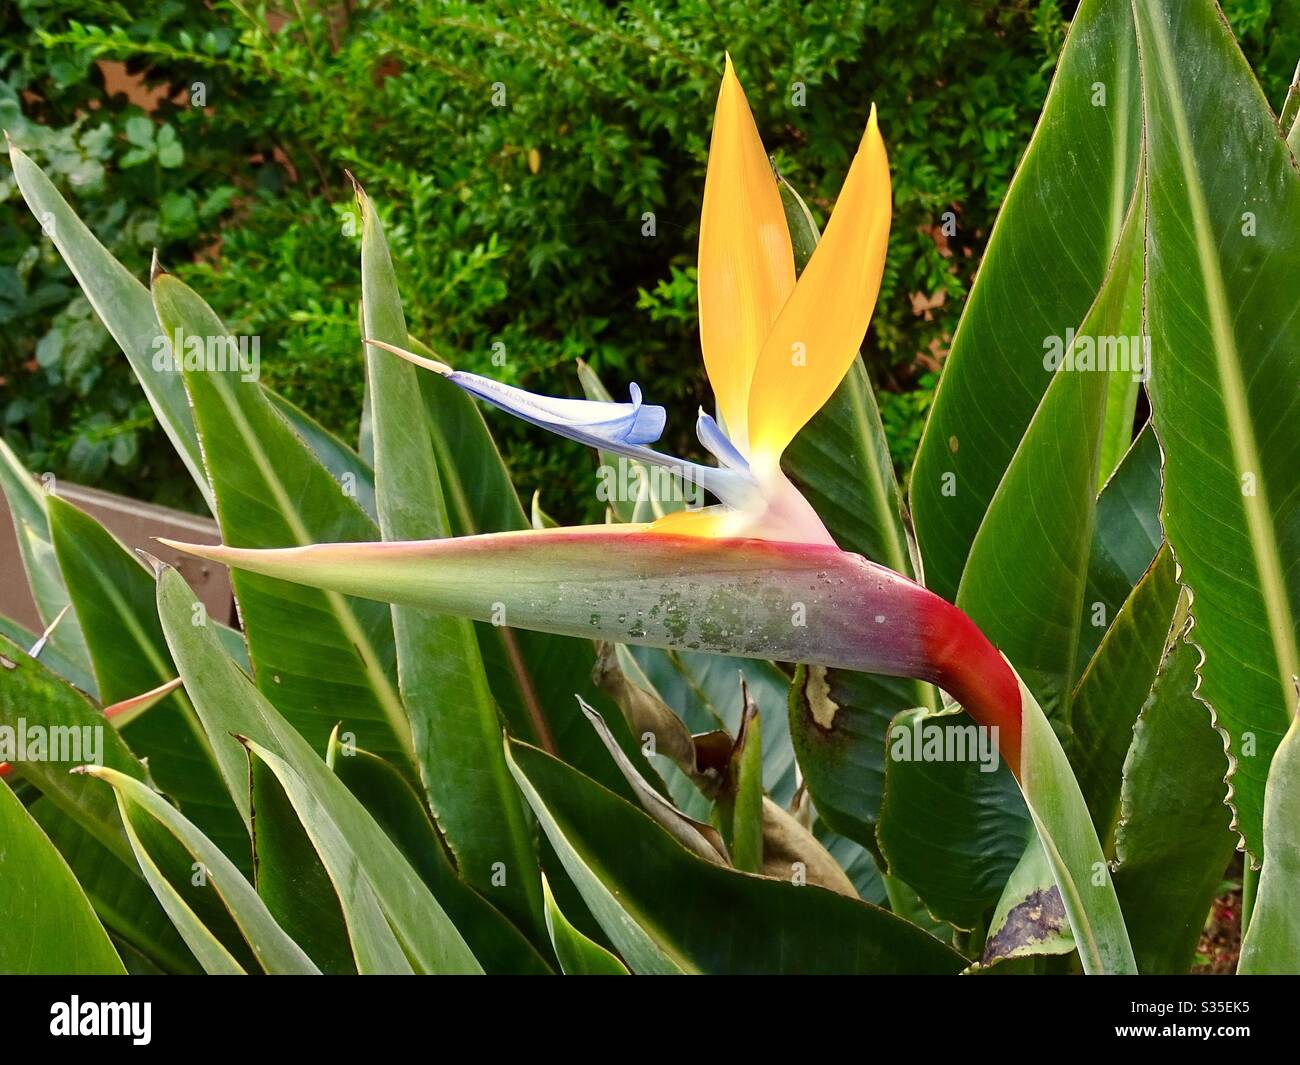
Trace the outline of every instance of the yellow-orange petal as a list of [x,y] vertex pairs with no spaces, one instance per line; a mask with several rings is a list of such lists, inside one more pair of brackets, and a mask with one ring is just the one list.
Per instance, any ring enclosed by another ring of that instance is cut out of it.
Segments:
[[853,362],[866,331],[877,297],[884,265],[891,215],[891,186],[887,158],[873,106],[866,129],[825,232],[763,345],[753,376],[748,405],[749,450],[752,466],[772,468],[793,437],[830,397]]
[[733,442],[744,451],[750,383],[761,348],[795,284],[792,246],[777,183],[744,93],[728,56],[716,107],[703,202],[698,263],[700,331],[703,356],[724,425]]

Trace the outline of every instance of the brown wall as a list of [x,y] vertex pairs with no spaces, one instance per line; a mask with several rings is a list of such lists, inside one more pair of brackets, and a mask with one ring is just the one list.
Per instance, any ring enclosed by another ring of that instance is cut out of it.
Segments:
[[[90,488],[59,482],[56,494],[94,517],[130,550],[140,548],[176,567],[203,601],[210,616],[234,624],[233,602],[226,568],[179,553],[152,540],[158,536],[199,543],[217,543],[221,539],[214,521]],[[43,627],[30,594],[13,523],[4,495],[0,492],[0,613],[39,633]]]

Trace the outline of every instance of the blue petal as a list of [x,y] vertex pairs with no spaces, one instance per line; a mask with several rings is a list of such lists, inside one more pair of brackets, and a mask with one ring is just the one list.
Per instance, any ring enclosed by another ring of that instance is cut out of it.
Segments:
[[669,469],[700,486],[726,504],[740,508],[753,501],[756,486],[744,464],[735,470],[703,465],[657,452],[643,445],[658,440],[667,422],[664,407],[644,404],[639,386],[631,384],[629,403],[552,398],[531,393],[475,374],[454,370],[443,375],[470,394],[535,425],[600,450]]
[[697,420],[697,436],[703,446],[726,467],[734,470],[748,472],[749,465],[747,460],[729,439],[715,420],[701,408]]
[[453,371],[445,376],[465,391],[505,411],[541,427],[594,447],[608,447],[614,444],[644,444],[658,440],[667,421],[664,407],[643,404],[640,389],[635,383],[631,387],[631,402],[625,403],[554,398],[538,395],[469,372]]

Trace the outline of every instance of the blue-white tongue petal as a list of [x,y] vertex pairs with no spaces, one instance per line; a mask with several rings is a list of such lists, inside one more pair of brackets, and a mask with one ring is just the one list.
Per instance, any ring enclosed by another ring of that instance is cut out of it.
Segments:
[[707,466],[658,452],[644,445],[659,439],[666,424],[666,411],[660,406],[643,404],[641,391],[635,383],[630,386],[631,402],[625,403],[555,398],[534,394],[475,374],[454,370],[446,364],[382,342],[371,340],[366,342],[447,378],[463,390],[503,410],[547,430],[595,448],[670,470],[684,479],[692,481],[729,506],[742,510],[755,503],[757,486],[746,464],[714,423],[713,430],[740,463],[732,469]]
[[617,444],[643,445],[658,440],[666,424],[666,412],[662,406],[643,404],[640,388],[635,383],[630,386],[631,403],[545,397],[468,372],[452,371],[444,376],[467,392],[503,410],[540,427],[593,447],[608,448]]

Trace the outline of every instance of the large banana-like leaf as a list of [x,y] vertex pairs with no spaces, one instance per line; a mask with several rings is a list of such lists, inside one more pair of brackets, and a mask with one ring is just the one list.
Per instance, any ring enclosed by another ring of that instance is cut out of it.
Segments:
[[[1024,802],[1009,769],[998,757],[990,736],[955,707],[938,713],[923,707],[896,715],[878,746],[885,752],[886,768],[883,796],[876,835],[890,874],[910,884],[932,915],[963,929],[973,929],[1003,893],[1008,878],[1022,858],[1031,828]],[[925,753],[937,735],[942,741],[937,758]],[[948,758],[944,751],[958,754],[955,744],[960,736],[964,744],[959,757]],[[984,743],[984,758],[980,757],[979,744]]]
[[1221,736],[1213,727],[1208,708],[1195,696],[1199,651],[1192,641],[1186,610],[1181,608],[1173,624],[1160,668],[1132,731],[1132,745],[1125,759],[1115,838],[1115,882],[1140,973],[1185,973],[1192,962],[1208,912],[1236,843],[1226,799],[1227,762]]
[[[360,742],[382,754],[395,754],[406,766],[416,764],[410,728],[393,673],[394,652],[391,619],[386,609],[333,594],[304,591],[241,573],[233,582],[257,684],[317,750],[323,750],[331,730],[341,717]],[[301,544],[321,540],[378,540],[378,529],[300,439],[253,380],[245,380],[241,368],[229,357],[220,369],[197,362],[183,371],[217,504],[217,516],[226,542],[252,544]],[[208,347],[227,342],[226,353],[239,347],[207,305],[184,284],[164,273],[154,280],[154,298],[164,332]]]
[[1179,596],[1172,555],[1165,546],[1120,609],[1074,693],[1075,727],[1072,763],[1102,843],[1111,845],[1120,799],[1122,770],[1133,740],[1133,728],[1156,678]]
[[965,964],[961,956],[910,923],[883,910],[821,889],[742,874],[696,857],[639,810],[557,760],[528,745],[509,742],[509,760],[517,781],[585,901],[630,968],[636,973],[954,973]]
[[1134,586],[1151,564],[1163,540],[1159,517],[1161,465],[1160,447],[1148,422],[1104,486],[1097,499],[1076,659],[1075,675],[1080,677]]
[[911,477],[910,496],[928,585],[947,598],[955,597],[970,550],[988,509],[1052,379],[1043,369],[1048,342],[1078,327],[1098,295],[1111,264],[1136,182],[1140,137],[1139,74],[1130,7],[1115,0],[1084,0],[1075,17],[1037,128],[1006,197],[952,345]]
[[111,769],[87,765],[83,771],[113,787],[124,825],[142,871],[194,954],[209,973],[238,973],[246,971],[212,932],[205,927],[178,886],[168,879],[155,861],[141,835],[155,824],[170,834],[201,867],[203,885],[190,890],[215,892],[242,934],[251,952],[268,973],[312,974],[318,971],[303,951],[283,932],[255,891],[231,861],[199,829],[156,792],[138,780]]
[[[464,618],[394,604],[392,612],[400,690],[410,720],[422,782],[434,814],[467,881],[499,902],[520,924],[545,937],[540,879],[523,805],[507,769],[500,741],[501,724],[472,622]],[[367,349],[367,377],[371,407],[379,523],[385,540],[396,541],[452,535],[414,366],[376,347]],[[362,219],[362,319],[367,338],[399,345],[408,339],[395,274],[378,217],[368,198],[357,189]]]
[[[1090,555],[1099,463],[1112,375],[1064,361],[1053,371],[1039,370],[1050,382],[985,512],[962,573],[957,602],[1016,665],[1048,716],[1068,732],[1076,655]],[[1111,265],[1098,296],[1078,328],[1079,348],[1064,355],[1082,354],[1089,340],[1099,350],[1108,337],[1126,336],[1125,312],[1129,307],[1130,277],[1141,242],[1141,198],[1134,197],[1116,241]]]
[[1201,692],[1229,737],[1236,822],[1255,861],[1264,853],[1264,792],[1271,759],[1294,714],[1293,678],[1300,674],[1300,442],[1294,426],[1300,423],[1300,322],[1290,290],[1300,270],[1300,174],[1253,76],[1213,0],[1142,0],[1135,4],[1142,59],[1149,187],[1146,316],[1153,351],[1149,388],[1154,423],[1165,455],[1163,525],[1193,597],[1194,639],[1204,652]]
[[1297,717],[1277,751],[1270,772],[1266,791],[1264,816],[1265,848],[1254,910],[1242,944],[1238,971],[1243,974],[1295,974],[1300,967],[1300,919],[1296,907],[1296,885],[1300,880],[1300,725]]
[[[159,615],[171,651],[211,743],[232,797],[246,818],[250,817],[248,755],[240,740],[271,769],[300,818],[343,901],[358,968],[371,962],[423,972],[481,972],[480,967],[457,930],[414,870],[371,815],[225,653],[211,626],[193,623],[196,598],[175,569],[162,568],[158,582]],[[358,912],[348,913],[348,900],[357,900]],[[384,919],[388,934],[377,925],[376,913]]]
[[66,862],[8,786],[0,780],[0,913],[4,914],[4,932],[0,936],[0,971],[9,974],[123,974],[126,970],[91,905]]

